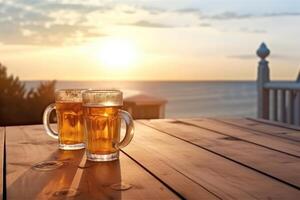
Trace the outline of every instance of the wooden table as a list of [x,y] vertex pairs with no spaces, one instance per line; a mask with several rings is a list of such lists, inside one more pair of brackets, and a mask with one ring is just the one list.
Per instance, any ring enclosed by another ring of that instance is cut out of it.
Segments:
[[[136,132],[132,143],[122,150],[119,161],[100,163],[85,161],[84,150],[74,151],[63,151],[57,149],[57,142],[46,135],[42,125],[8,127],[0,128],[1,170],[6,176],[1,176],[1,195],[8,199],[150,199],[300,199],[300,133],[299,129],[244,118],[234,119],[218,119],[198,118],[200,119],[156,120],[144,120],[136,121]],[[59,165],[47,165],[56,169],[45,171],[41,166],[35,164],[45,161],[56,161]]]

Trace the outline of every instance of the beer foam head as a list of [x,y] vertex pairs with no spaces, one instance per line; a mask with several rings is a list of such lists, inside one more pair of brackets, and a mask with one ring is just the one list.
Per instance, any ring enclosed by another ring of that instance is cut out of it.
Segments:
[[82,102],[82,96],[83,92],[87,90],[88,89],[60,89],[55,92],[55,98],[56,102]]
[[90,107],[103,107],[122,106],[123,104],[123,93],[119,90],[86,90],[83,94],[83,106]]

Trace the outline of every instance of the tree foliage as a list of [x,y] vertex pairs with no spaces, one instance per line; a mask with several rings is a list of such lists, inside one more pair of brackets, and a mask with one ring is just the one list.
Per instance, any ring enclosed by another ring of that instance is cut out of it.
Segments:
[[54,101],[55,81],[41,83],[37,89],[32,89],[27,92],[25,88],[25,84],[21,82],[18,78],[12,75],[8,76],[7,71],[5,66],[0,63],[0,126],[9,125],[34,124],[42,123],[42,116],[43,112],[47,105],[48,105]]

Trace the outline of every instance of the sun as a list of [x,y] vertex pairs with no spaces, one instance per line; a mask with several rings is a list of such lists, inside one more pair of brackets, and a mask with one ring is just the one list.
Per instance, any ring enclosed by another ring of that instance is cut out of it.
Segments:
[[99,58],[103,66],[110,69],[126,69],[131,67],[136,64],[138,53],[136,45],[131,41],[123,39],[109,39],[102,42],[100,47]]

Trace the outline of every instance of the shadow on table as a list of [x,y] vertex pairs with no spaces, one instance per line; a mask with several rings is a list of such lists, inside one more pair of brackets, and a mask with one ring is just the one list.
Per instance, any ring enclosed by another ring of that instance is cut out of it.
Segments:
[[[46,164],[42,163],[30,168],[14,181],[7,189],[7,199],[64,199],[68,198],[75,199],[121,199],[121,192],[118,188],[118,186],[121,182],[121,178],[120,161],[118,160],[110,162],[95,162],[87,161],[84,155],[84,150],[72,151],[68,151],[56,150],[46,161],[60,161]],[[53,170],[47,170],[47,166]],[[23,166],[27,168],[30,166]]]

